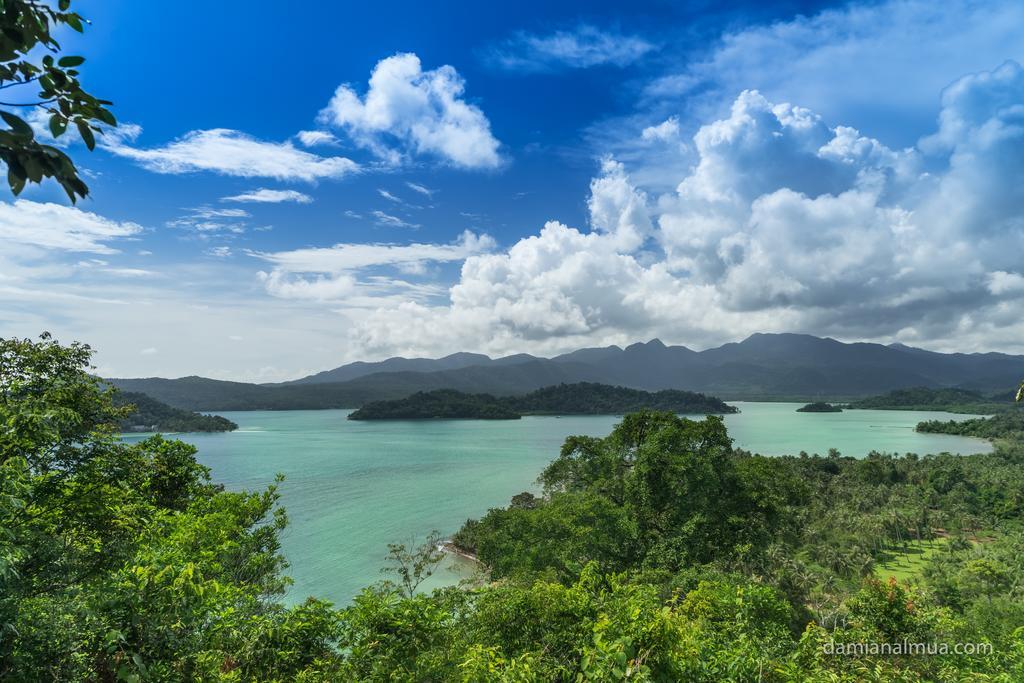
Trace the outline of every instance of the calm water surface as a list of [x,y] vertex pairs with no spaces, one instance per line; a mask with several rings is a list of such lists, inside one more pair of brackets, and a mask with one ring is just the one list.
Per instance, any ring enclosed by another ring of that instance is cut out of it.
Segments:
[[[510,421],[348,421],[348,410],[254,411],[221,413],[240,425],[233,433],[181,435],[199,448],[198,460],[212,468],[213,478],[231,490],[264,488],[279,471],[287,477],[280,490],[291,521],[281,540],[295,582],[285,599],[295,603],[312,594],[344,605],[363,587],[379,580],[387,543],[421,538],[435,528],[445,534],[453,533],[467,517],[481,517],[490,507],[503,506],[517,492],[536,488],[534,481],[543,467],[555,457],[568,434],[606,435],[620,418],[611,416],[533,417]],[[737,446],[767,455],[825,452],[835,446],[845,455],[861,457],[870,451],[932,453],[945,451],[964,454],[990,450],[989,443],[976,439],[915,433],[914,426],[923,419],[963,419],[969,416],[932,412],[876,411],[863,410],[820,414],[795,413],[800,404],[736,402],[742,412],[724,418]],[[431,585],[450,583],[467,573],[467,566],[450,562],[431,579]]]

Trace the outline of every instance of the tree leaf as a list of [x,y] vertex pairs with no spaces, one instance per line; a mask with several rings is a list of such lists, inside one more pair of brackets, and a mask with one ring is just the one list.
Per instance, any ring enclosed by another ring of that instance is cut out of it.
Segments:
[[85,62],[85,58],[80,56],[63,56],[58,61],[58,66],[66,68],[75,67],[80,65]]
[[95,148],[95,138],[92,130],[86,122],[80,119],[76,124],[80,134],[88,149],[91,151]]
[[30,139],[34,138],[34,133],[31,127],[23,120],[19,117],[9,112],[0,111],[0,116],[11,128],[14,134],[20,137]]
[[49,120],[49,128],[51,133],[54,138],[61,136],[66,131],[67,123],[65,118],[57,114],[53,114]]

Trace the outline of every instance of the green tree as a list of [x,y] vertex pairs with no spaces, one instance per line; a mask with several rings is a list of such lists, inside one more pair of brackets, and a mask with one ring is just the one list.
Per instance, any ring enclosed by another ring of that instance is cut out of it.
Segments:
[[396,585],[404,596],[412,597],[420,585],[433,574],[435,568],[444,559],[444,552],[441,548],[441,534],[435,530],[430,533],[422,543],[417,545],[414,539],[408,546],[403,543],[388,543],[387,564],[381,572],[397,575],[398,579]]
[[226,492],[210,483],[208,470],[196,462],[193,446],[156,437],[132,445],[117,440],[115,424],[125,412],[113,404],[111,391],[90,372],[91,349],[81,344],[62,346],[45,335],[40,341],[0,339],[0,679],[7,681],[76,680],[212,680],[229,674],[228,681],[292,680],[301,675],[325,675],[337,665],[338,614],[324,603],[313,601],[288,609],[276,601],[288,584],[277,536],[288,520],[277,504],[276,484],[259,493]]
[[58,0],[56,8],[41,0],[3,0],[0,4],[0,90],[6,91],[0,95],[0,116],[9,128],[0,130],[0,157],[7,166],[9,187],[15,195],[20,194],[27,182],[39,183],[45,178],[52,178],[60,184],[72,202],[90,192],[69,156],[55,146],[40,143],[24,112],[35,110],[41,113],[51,135],[56,139],[73,127],[90,151],[96,146],[96,133],[102,133],[102,126],[117,126],[117,121],[107,107],[113,103],[93,96],[82,88],[78,67],[86,60],[78,55],[61,55],[61,46],[53,34],[58,27],[66,26],[81,34],[87,22],[78,14],[70,11],[71,0]]

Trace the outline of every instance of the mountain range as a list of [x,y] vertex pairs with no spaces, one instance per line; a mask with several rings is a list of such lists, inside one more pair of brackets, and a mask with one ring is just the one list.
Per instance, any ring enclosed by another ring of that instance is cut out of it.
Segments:
[[898,344],[850,343],[802,334],[755,334],[742,341],[700,351],[681,346],[668,346],[657,339],[624,347],[585,348],[548,359],[524,354],[495,358],[473,353],[456,353],[437,359],[396,357],[377,362],[355,362],[289,382],[273,384],[248,384],[192,376],[175,379],[149,378],[106,380],[123,390],[142,392],[178,408],[199,410],[354,408],[374,400],[400,398],[418,391],[449,389],[502,396],[520,394],[560,383],[595,382],[645,390],[680,389],[711,394],[727,400],[757,399],[830,400],[852,399],[908,387],[957,387],[989,392],[1004,392],[1024,377],[1024,356],[995,353],[939,353]]

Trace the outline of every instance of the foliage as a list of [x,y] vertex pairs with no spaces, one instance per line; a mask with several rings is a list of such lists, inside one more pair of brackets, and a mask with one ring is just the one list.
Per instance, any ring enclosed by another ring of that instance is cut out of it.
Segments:
[[[55,139],[60,137],[72,126],[91,151],[95,146],[95,133],[102,133],[102,125],[113,127],[117,125],[114,117],[106,107],[113,103],[95,97],[84,90],[79,79],[80,73],[77,68],[85,61],[81,56],[60,55],[61,47],[53,35],[55,29],[64,26],[81,33],[87,23],[79,14],[69,11],[71,0],[58,0],[56,9],[39,0],[4,0],[0,5],[0,88],[12,93],[0,105],[5,108],[34,109],[42,113],[50,133]],[[85,197],[89,191],[70,158],[55,146],[42,144],[36,140],[35,132],[23,116],[4,109],[0,116],[9,128],[0,131],[0,157],[7,165],[9,187],[15,195],[20,194],[28,181],[39,183],[45,177],[52,177],[61,185],[72,202]]]
[[131,406],[131,412],[118,422],[119,430],[126,431],[183,432],[210,432],[233,431],[239,426],[235,423],[218,415],[206,415],[174,408],[143,394],[132,392],[118,392],[113,394],[112,399],[115,406]]
[[[658,410],[630,414],[605,438],[571,437],[541,477],[544,494],[517,493],[511,505],[465,525],[454,540],[488,563],[491,581],[474,587],[416,591],[438,558],[436,535],[417,548],[389,546],[399,580],[366,589],[342,610],[313,599],[289,608],[278,602],[288,583],[277,540],[287,518],[278,506],[277,482],[261,493],[227,492],[214,485],[189,445],[156,437],[131,445],[118,441],[112,424],[124,417],[106,386],[88,373],[91,350],[81,345],[62,346],[44,337],[41,341],[0,340],[0,676],[3,680],[158,681],[451,681],[842,681],[1015,681],[1024,679],[1024,468],[1024,445],[1014,436],[997,442],[995,452],[970,456],[762,457],[734,449],[720,417],[692,421]],[[829,654],[838,643],[991,643],[992,654],[947,652],[931,655]],[[909,581],[877,580],[875,566],[927,544],[929,551]]]
[[848,408],[859,409],[910,410],[919,411],[934,411],[938,410],[957,413],[980,414],[1004,411],[1013,408],[1012,403],[1001,396],[986,397],[979,392],[955,388],[944,388],[936,389],[924,387],[895,390],[883,395],[866,398],[850,402]]
[[441,534],[435,530],[428,535],[424,542],[418,545],[413,542],[408,548],[405,544],[397,543],[389,543],[387,560],[388,565],[383,568],[382,572],[395,574],[400,581],[395,586],[407,597],[412,597],[420,585],[433,574],[434,569],[445,556],[441,548]]
[[916,431],[921,432],[958,435],[992,439],[1013,437],[1019,440],[1024,431],[1024,414],[1016,411],[997,414],[989,418],[980,418],[957,421],[953,420],[948,421],[934,420],[921,422],[916,427]]
[[261,493],[228,493],[210,483],[208,470],[195,462],[193,446],[156,437],[131,445],[117,441],[114,425],[127,411],[114,405],[107,387],[89,373],[90,348],[77,344],[62,346],[45,336],[40,341],[0,340],[0,679],[15,681],[64,680],[206,680],[228,676],[228,680],[290,679],[319,668],[324,657],[332,657],[338,616],[323,603],[313,602],[287,610],[275,601],[286,586],[277,537],[287,520],[277,505],[276,485]]

